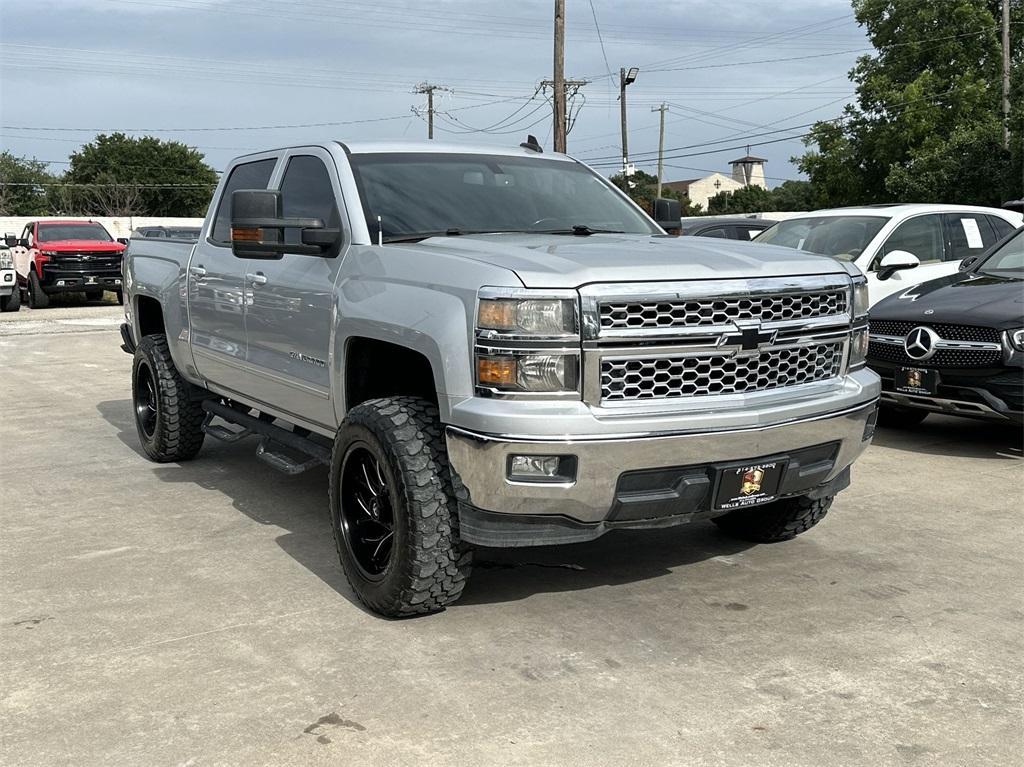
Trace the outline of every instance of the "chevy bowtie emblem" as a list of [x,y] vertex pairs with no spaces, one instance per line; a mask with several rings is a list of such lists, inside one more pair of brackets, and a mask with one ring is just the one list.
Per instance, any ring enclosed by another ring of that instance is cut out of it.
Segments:
[[907,356],[915,360],[922,361],[931,358],[936,352],[936,347],[939,337],[932,329],[924,326],[919,326],[911,331],[904,340],[904,348]]
[[757,327],[742,328],[738,333],[723,336],[722,345],[730,346],[739,345],[743,351],[750,351],[758,349],[762,346],[771,345],[775,340],[777,336],[777,331],[763,331]]

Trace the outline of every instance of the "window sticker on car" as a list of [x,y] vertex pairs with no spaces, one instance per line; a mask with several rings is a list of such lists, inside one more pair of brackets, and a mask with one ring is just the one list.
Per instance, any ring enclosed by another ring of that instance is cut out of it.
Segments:
[[976,219],[970,218],[961,218],[960,220],[967,240],[967,244],[970,249],[979,249],[983,247],[983,242],[978,223]]
[[753,240],[760,232],[759,230],[752,229],[748,229],[747,232],[749,239]]

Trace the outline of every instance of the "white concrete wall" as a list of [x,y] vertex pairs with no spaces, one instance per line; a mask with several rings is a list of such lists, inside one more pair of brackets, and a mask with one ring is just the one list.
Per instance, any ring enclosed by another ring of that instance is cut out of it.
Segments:
[[[699,205],[706,211],[710,199],[721,192],[735,192],[744,186],[724,174],[715,172],[690,184],[688,191],[688,198],[692,204]],[[715,184],[716,180],[721,185],[716,188]]]
[[[200,226],[203,222],[203,218],[140,217],[139,217],[88,217],[88,219],[102,224],[114,238],[123,237],[129,237],[132,230],[137,227],[144,226]],[[65,218],[73,220],[83,220],[87,217],[77,216],[36,216],[34,217],[0,217],[0,236],[10,233],[20,236],[26,223],[32,221],[45,219],[54,220],[60,220]]]

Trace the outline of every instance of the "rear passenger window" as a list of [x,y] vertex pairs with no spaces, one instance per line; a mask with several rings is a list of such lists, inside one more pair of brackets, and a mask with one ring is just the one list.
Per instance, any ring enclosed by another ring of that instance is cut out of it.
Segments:
[[729,238],[726,228],[721,227],[704,230],[699,236],[705,237],[724,238]]
[[739,239],[746,240],[752,240],[763,231],[763,229],[759,229],[743,227],[736,227],[740,235]]
[[212,239],[219,244],[226,245],[230,244],[231,195],[234,191],[250,189],[266,189],[276,164],[276,159],[272,158],[254,162],[237,165],[232,171],[225,185],[218,207],[212,233]]
[[949,241],[949,247],[946,260],[959,261],[967,257],[979,255],[994,243],[997,239],[991,227],[987,216],[975,214],[947,214],[946,218]]

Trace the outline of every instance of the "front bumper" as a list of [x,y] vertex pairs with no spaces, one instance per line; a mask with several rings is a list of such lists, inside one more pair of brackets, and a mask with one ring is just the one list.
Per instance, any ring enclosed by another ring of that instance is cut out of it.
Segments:
[[869,359],[869,365],[880,377],[882,386],[881,403],[896,407],[919,409],[942,414],[1020,423],[1024,423],[1024,369],[1017,367],[1006,367],[987,370],[965,369],[938,369],[939,385],[935,395],[912,394],[895,391],[895,375],[897,367]]
[[[719,466],[780,456],[789,461],[779,489],[779,497],[798,495],[831,495],[845,487],[849,467],[871,441],[878,403],[873,399],[842,411],[765,426],[638,437],[599,439],[514,439],[485,435],[454,427],[447,428],[447,446],[460,507],[460,534],[464,540],[482,546],[518,546],[589,541],[616,527],[663,527],[724,513],[711,509],[716,474]],[[574,455],[577,459],[577,475],[573,483],[555,484],[512,482],[506,477],[511,455],[553,455]]]
[[50,264],[44,264],[43,269],[43,274],[40,284],[45,293],[80,292],[87,290],[105,290],[116,291],[122,289],[122,282],[120,270],[98,269],[93,272],[85,272],[62,269]]

